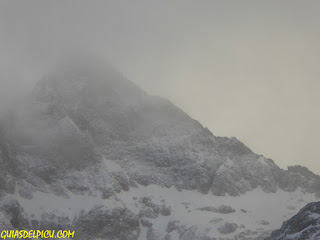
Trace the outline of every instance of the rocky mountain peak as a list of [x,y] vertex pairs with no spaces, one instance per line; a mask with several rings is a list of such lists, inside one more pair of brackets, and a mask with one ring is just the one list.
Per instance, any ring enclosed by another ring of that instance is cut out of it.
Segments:
[[69,107],[76,107],[73,105],[88,105],[93,106],[105,104],[108,102],[117,102],[132,105],[137,104],[145,94],[144,92],[133,83],[127,80],[122,74],[118,72],[109,64],[105,61],[99,59],[85,54],[78,53],[76,54],[69,55],[61,60],[43,79],[38,82],[33,93],[35,100],[41,102],[48,103],[54,101]]
[[[35,220],[45,229],[47,223],[54,225],[57,221],[52,219],[64,219],[60,225],[76,229],[81,239],[88,239],[88,234],[97,239],[107,235],[114,239],[164,239],[153,237],[163,234],[171,227],[177,229],[167,232],[169,237],[175,230],[175,239],[207,239],[207,234],[212,236],[230,234],[237,238],[236,234],[255,235],[267,234],[264,230],[256,233],[249,231],[242,234],[240,225],[219,218],[213,219],[209,216],[210,212],[224,214],[246,213],[246,209],[237,210],[229,206],[209,206],[217,200],[231,199],[235,196],[246,199],[250,193],[256,193],[262,199],[270,193],[284,192],[289,199],[291,193],[300,194],[299,189],[310,195],[320,194],[319,177],[303,167],[293,167],[288,170],[280,169],[273,161],[255,153],[236,138],[217,137],[186,113],[167,100],[159,97],[150,96],[111,67],[106,65],[79,57],[60,63],[39,82],[24,106],[10,114],[0,124],[0,226],[29,229],[35,228],[32,224]],[[179,217],[181,223],[188,219],[199,219],[198,214],[200,210],[207,218],[206,222],[175,224],[170,214]],[[52,198],[63,205],[50,204],[57,209],[49,209],[47,204],[39,214],[30,207],[45,203]],[[159,215],[166,217],[169,227],[156,228]],[[194,199],[193,213],[189,208],[185,193]],[[206,232],[199,226],[208,226],[214,233]],[[150,190],[154,199],[148,198],[146,188]],[[1,204],[1,199],[9,199],[10,204]],[[207,199],[205,206],[198,206],[202,199]],[[12,207],[17,210],[12,223]],[[68,217],[61,206],[68,206]],[[268,221],[259,220],[258,224],[267,225]],[[171,207],[166,205],[164,198],[171,201]],[[146,232],[146,238],[140,236],[140,230]],[[177,194],[174,201],[170,200],[171,194]],[[1,208],[8,212],[1,216]],[[96,229],[95,219],[100,219]],[[159,201],[156,205],[153,200]]]

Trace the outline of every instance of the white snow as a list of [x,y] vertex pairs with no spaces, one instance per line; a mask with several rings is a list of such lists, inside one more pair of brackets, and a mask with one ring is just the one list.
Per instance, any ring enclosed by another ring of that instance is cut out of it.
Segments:
[[70,198],[61,197],[51,194],[40,192],[35,192],[33,199],[26,199],[19,196],[19,194],[15,194],[15,198],[17,199],[24,210],[32,219],[41,220],[42,213],[49,212],[55,213],[61,216],[67,216],[71,221],[74,217],[78,216],[81,210],[90,211],[94,206],[101,205],[105,206],[111,209],[118,207],[123,207],[123,203],[113,200],[115,199],[102,199],[100,195],[96,197],[85,195],[76,195],[68,191]]
[[[280,228],[283,221],[288,219],[298,212],[292,209],[292,205],[297,209],[304,207],[307,203],[316,201],[316,197],[312,194],[304,193],[299,189],[294,192],[287,192],[279,190],[275,193],[265,193],[261,189],[257,189],[237,197],[226,196],[220,197],[209,194],[205,195],[199,192],[186,190],[178,191],[175,187],[167,188],[154,185],[148,186],[139,186],[139,188],[132,188],[128,191],[119,193],[116,198],[102,199],[100,195],[93,196],[83,195],[76,195],[69,192],[70,198],[66,198],[41,192],[35,192],[33,199],[25,199],[20,197],[17,190],[13,196],[18,200],[25,212],[29,215],[31,219],[41,219],[41,214],[45,212],[52,212],[62,216],[67,216],[71,219],[79,215],[81,210],[88,211],[97,205],[102,205],[108,208],[112,209],[116,207],[127,207],[134,213],[138,214],[142,206],[138,199],[145,197],[150,197],[155,204],[170,206],[172,211],[170,216],[160,216],[155,219],[148,219],[153,223],[153,227],[158,231],[165,234],[167,225],[170,220],[178,220],[183,224],[190,226],[197,225],[199,231],[204,231],[209,229],[208,233],[213,237],[231,237],[245,230],[239,227],[234,233],[224,235],[220,234],[217,229],[222,224],[227,222],[245,225],[245,229],[260,232],[263,230],[272,230]],[[221,205],[229,205],[237,211],[233,213],[225,214],[214,212],[197,210],[198,208],[211,206],[218,207]],[[113,171],[117,171],[121,170],[120,166],[112,161],[105,160],[104,163],[108,165],[109,170]],[[146,229],[142,226],[140,239],[145,239]],[[268,221],[270,225],[261,225],[262,220]],[[221,221],[209,223],[215,219],[222,219]],[[245,214],[241,209],[247,210]]]
[[116,161],[109,160],[104,158],[103,161],[103,162],[105,166],[107,170],[108,168],[108,171],[112,172],[116,172],[123,171],[123,170],[120,165],[115,162]]
[[[223,219],[222,223],[227,222],[245,225],[246,229],[254,231],[260,228],[267,230],[272,230],[281,227],[282,222],[296,214],[297,210],[294,211],[287,208],[294,205],[298,209],[304,207],[306,203],[316,201],[315,195],[303,193],[300,189],[294,192],[287,192],[279,190],[275,193],[266,193],[259,189],[254,190],[238,197],[224,196],[226,197],[218,197],[211,194],[204,195],[196,191],[188,191],[186,190],[178,191],[173,187],[169,188],[165,188],[154,185],[150,185],[146,187],[141,186],[137,189],[132,188],[129,192],[122,192],[117,196],[124,202],[126,202],[127,207],[137,214],[140,208],[137,203],[141,197],[147,196],[151,197],[154,203],[162,205],[164,200],[166,205],[172,207],[173,211],[170,217],[162,217],[154,220],[154,226],[157,226],[156,229],[165,229],[169,219],[179,220],[183,223],[190,225],[196,225],[205,228],[211,220],[219,218]],[[229,205],[234,208],[236,212],[228,214],[196,210],[199,208],[209,206],[218,207],[221,205]],[[268,221],[270,225],[261,225],[262,220]],[[220,234],[216,231],[212,233],[215,237]],[[244,213],[240,209],[244,209],[248,212]],[[133,200],[133,197],[137,197],[137,200]],[[234,233],[239,233],[239,229]]]

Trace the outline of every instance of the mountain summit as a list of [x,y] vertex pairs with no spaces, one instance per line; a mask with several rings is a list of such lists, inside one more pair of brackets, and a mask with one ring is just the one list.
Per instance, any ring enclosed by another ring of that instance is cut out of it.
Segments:
[[[185,194],[191,194],[190,199],[203,198],[206,204],[223,195],[228,200],[231,196],[246,197],[259,190],[263,194],[276,194],[280,191],[282,195],[288,196],[299,191],[305,192],[309,195],[320,194],[320,177],[300,166],[293,167],[286,170],[280,169],[272,160],[256,154],[235,138],[216,137],[210,131],[166,99],[149,95],[108,65],[102,65],[94,61],[73,58],[58,65],[37,84],[34,90],[21,108],[14,110],[1,121],[0,158],[0,195],[3,200],[1,205],[0,226],[10,228],[75,228],[79,239],[86,239],[89,235],[95,239],[122,239],[127,240],[148,239],[215,239],[205,237],[210,235],[241,234],[241,228],[236,224],[217,219],[210,234],[210,221],[203,223],[198,219],[187,223],[179,222],[186,218],[184,214],[192,213],[185,198],[182,202],[178,199]],[[222,214],[234,212],[232,206],[222,206],[218,207],[203,206],[192,210],[196,216],[203,214],[208,217],[208,212]],[[36,208],[35,203],[41,204],[49,199],[54,199],[57,203],[39,212]],[[168,193],[177,197],[175,201],[165,198]],[[94,218],[101,222],[96,226]],[[165,201],[172,202],[168,206]],[[169,229],[163,227],[164,222]]]

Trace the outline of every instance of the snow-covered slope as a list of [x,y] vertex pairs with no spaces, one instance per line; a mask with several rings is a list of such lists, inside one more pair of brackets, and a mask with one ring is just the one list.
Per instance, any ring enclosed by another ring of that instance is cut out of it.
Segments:
[[[320,193],[320,177],[301,166],[291,167],[287,170],[280,169],[272,160],[256,154],[235,138],[218,137],[167,100],[147,94],[112,68],[83,60],[72,60],[57,67],[37,84],[33,92],[21,107],[11,111],[0,123],[0,190],[1,206],[0,227],[13,228],[75,228],[79,239],[202,239],[227,238],[250,239],[271,230],[292,213],[293,209],[315,199]],[[292,197],[299,199],[288,205]],[[272,199],[281,199],[281,204]]]

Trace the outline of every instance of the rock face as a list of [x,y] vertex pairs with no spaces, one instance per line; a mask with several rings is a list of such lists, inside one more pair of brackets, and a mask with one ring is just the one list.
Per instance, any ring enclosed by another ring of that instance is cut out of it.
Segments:
[[320,202],[313,202],[315,203],[310,203],[303,208],[293,217],[287,221],[285,221],[280,229],[273,232],[270,237],[265,240],[287,240],[291,239],[300,240],[315,240],[320,239]]
[[[55,228],[66,226],[77,230],[79,239],[138,239],[139,235],[145,233],[147,238],[179,239],[208,239],[206,235],[198,233],[205,230],[193,225],[170,226],[167,234],[165,230],[160,234],[153,223],[159,218],[174,221],[174,208],[164,203],[155,203],[143,196],[132,206],[132,201],[118,200],[120,195],[143,186],[155,185],[165,188],[174,188],[182,192],[190,190],[217,196],[238,196],[255,189],[261,189],[266,193],[274,193],[279,189],[290,192],[300,188],[306,192],[320,195],[320,177],[305,168],[297,166],[282,171],[272,160],[254,153],[236,138],[218,137],[169,101],[162,98],[149,95],[109,66],[103,66],[83,60],[75,60],[60,65],[38,82],[34,90],[24,103],[7,114],[0,122],[0,198],[1,202],[11,196],[10,204],[2,204],[0,215],[0,226],[6,229],[23,228],[40,228],[45,226]],[[32,210],[34,197],[46,202],[53,198],[61,201],[60,208],[73,200],[77,203],[64,210],[54,209],[50,212],[43,211],[39,216],[28,215],[22,207],[23,203]],[[236,210],[229,206],[223,206],[216,208],[209,206],[213,213],[234,214]],[[236,225],[230,224],[220,228],[223,233],[237,231]],[[99,208],[100,200],[111,206],[109,209]],[[96,204],[88,206],[82,203],[87,201],[86,197]]]
[[137,240],[139,236],[140,231],[139,224],[139,219],[137,215],[133,214],[130,210],[121,208],[116,208],[111,211],[98,206],[89,211],[89,212],[79,216],[79,217],[75,224],[75,231],[77,239],[87,239],[92,238],[103,239],[107,238],[110,239]]
[[222,205],[218,207],[218,208],[210,206],[200,208],[197,210],[204,211],[216,212],[218,213],[227,214],[235,212],[235,211],[237,211],[230,206],[226,205]]
[[[155,184],[168,187],[175,186],[180,189],[198,189],[204,193],[211,192],[222,197],[226,194],[237,196],[260,186],[266,192],[275,192],[278,187],[287,191],[292,191],[301,186],[309,192],[319,192],[320,178],[306,169],[294,166],[287,171],[282,170],[271,160],[255,154],[247,147],[235,138],[216,137],[210,131],[167,100],[157,97],[150,96],[109,67],[100,68],[88,63],[64,63],[41,80],[24,106],[8,115],[2,122],[1,160],[5,167],[0,179],[0,188],[7,192],[13,192],[14,175],[22,175],[29,166],[27,158],[32,158],[38,169],[30,169],[32,174],[25,182],[20,182],[21,187],[32,191],[42,182],[53,184],[68,171],[78,171],[101,163],[102,157],[115,161],[125,170],[127,177],[115,176],[119,190],[126,190],[135,182],[142,185]],[[66,184],[75,191],[89,192],[89,188],[75,180],[69,179]],[[72,181],[79,183],[83,187],[71,186]],[[29,181],[38,181],[37,186]],[[25,197],[29,197],[22,191]]]
[[236,231],[236,230],[238,227],[238,225],[234,223],[225,223],[224,225],[220,226],[218,230],[219,230],[220,233],[225,234],[231,233],[235,231]]

